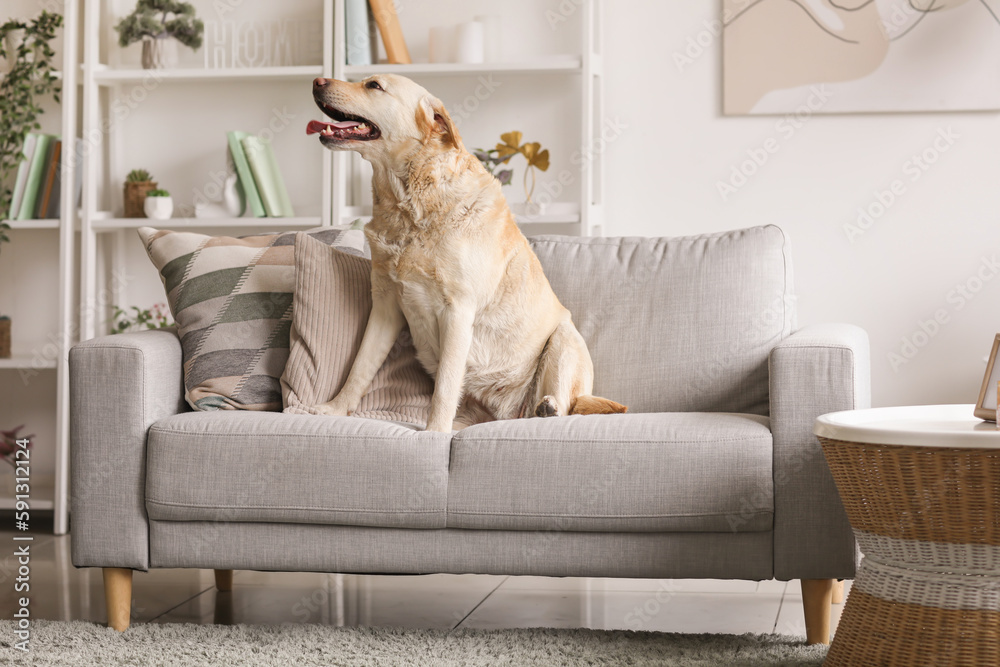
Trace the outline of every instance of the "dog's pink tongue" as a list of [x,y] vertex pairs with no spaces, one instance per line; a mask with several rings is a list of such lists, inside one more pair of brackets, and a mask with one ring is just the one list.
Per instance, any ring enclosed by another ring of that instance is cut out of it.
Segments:
[[348,129],[360,125],[360,123],[356,121],[328,122],[312,120],[307,124],[307,135],[319,133],[328,128],[333,129]]

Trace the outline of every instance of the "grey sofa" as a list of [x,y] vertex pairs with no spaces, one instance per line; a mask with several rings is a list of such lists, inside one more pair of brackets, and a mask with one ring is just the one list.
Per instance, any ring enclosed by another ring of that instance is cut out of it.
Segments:
[[153,568],[211,568],[221,589],[230,586],[232,569],[369,573],[455,573],[650,578],[803,579],[809,641],[826,641],[834,580],[853,577],[859,553],[811,425],[822,413],[869,406],[869,360],[866,332],[846,324],[796,327],[788,241],[779,227],[767,226],[720,234],[671,239],[540,237],[531,240],[551,282],[590,345],[596,368],[595,392],[630,405],[630,414],[502,421],[478,425],[453,434],[428,433],[412,425],[371,420],[232,411],[191,412],[183,400],[181,345],[171,330],[119,335],[82,342],[71,350],[73,563],[78,567],[104,567],[110,626],[123,630],[128,626],[132,571]]

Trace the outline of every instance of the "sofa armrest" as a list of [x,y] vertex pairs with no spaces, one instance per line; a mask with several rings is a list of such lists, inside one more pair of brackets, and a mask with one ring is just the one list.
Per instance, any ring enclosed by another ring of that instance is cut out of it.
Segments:
[[117,567],[145,570],[149,567],[148,526],[145,504],[146,437],[149,426],[159,419],[185,410],[180,340],[173,328],[97,338],[76,345],[70,350],[71,462],[72,559],[75,566]]
[[859,327],[843,324],[824,324],[806,327],[792,334],[773,349],[769,357],[770,413],[774,447],[774,575],[779,580],[796,579],[853,578],[858,561],[858,551],[842,504],[813,428],[816,417],[829,412],[870,407],[870,355],[867,333]]

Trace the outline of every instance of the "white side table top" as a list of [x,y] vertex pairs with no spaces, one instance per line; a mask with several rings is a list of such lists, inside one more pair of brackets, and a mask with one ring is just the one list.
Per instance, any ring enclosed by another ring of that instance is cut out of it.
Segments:
[[964,405],[904,406],[844,411],[821,415],[815,422],[814,433],[818,436],[834,440],[865,443],[922,447],[1000,449],[1000,431],[995,423],[982,421],[973,415],[974,405]]

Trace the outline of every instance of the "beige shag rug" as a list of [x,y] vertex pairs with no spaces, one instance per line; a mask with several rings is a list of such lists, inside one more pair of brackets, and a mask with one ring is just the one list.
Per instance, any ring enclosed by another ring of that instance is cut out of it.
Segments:
[[35,620],[30,624],[30,652],[18,650],[13,621],[0,621],[0,664],[70,667],[96,665],[104,667],[145,665],[190,667],[230,665],[319,666],[379,666],[550,665],[635,666],[647,665],[697,667],[708,666],[792,666],[821,665],[828,649],[824,646],[806,646],[801,639],[777,635],[698,635],[577,629],[441,630],[404,630],[385,628],[340,628],[317,625],[252,626],[248,625],[136,624],[123,634],[92,623]]

